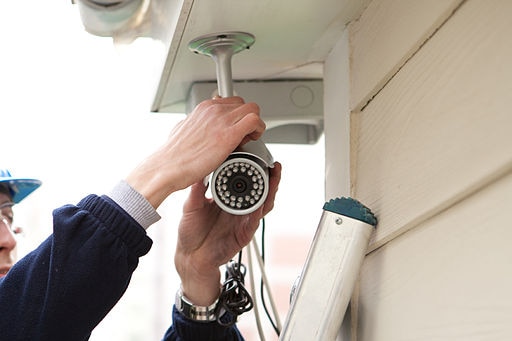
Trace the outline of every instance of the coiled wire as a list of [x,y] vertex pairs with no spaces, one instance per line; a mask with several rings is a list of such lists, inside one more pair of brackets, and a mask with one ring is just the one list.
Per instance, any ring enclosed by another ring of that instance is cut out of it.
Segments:
[[246,267],[241,263],[242,255],[242,250],[239,253],[238,261],[230,260],[226,265],[225,281],[224,281],[219,299],[219,303],[217,307],[217,321],[220,325],[227,326],[231,326],[237,322],[238,316],[252,309],[253,307],[253,300],[244,285],[244,281],[246,272]]

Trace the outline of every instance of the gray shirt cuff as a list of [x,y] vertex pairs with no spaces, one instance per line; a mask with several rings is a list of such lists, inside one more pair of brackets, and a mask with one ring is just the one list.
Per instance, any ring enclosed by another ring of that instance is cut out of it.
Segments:
[[112,190],[108,196],[130,215],[137,222],[145,229],[161,219],[160,215],[156,211],[150,203],[139,193],[134,189],[125,181],[120,181]]

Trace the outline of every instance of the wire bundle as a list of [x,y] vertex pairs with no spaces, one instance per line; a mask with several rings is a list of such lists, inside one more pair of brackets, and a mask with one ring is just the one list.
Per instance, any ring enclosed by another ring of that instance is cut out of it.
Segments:
[[[261,302],[268,319],[277,335],[279,336],[282,327],[276,307],[269,288],[269,283],[265,271],[265,220],[262,219],[261,239],[262,241],[261,254],[255,236],[247,246],[249,267],[251,295],[245,287],[245,277],[247,269],[242,262],[242,250],[238,255],[238,261],[230,260],[226,265],[225,281],[223,283],[216,314],[218,323],[224,326],[231,326],[237,322],[238,316],[254,308],[256,322],[261,341],[265,340],[258,310],[258,306],[252,297],[256,298],[254,268],[257,264],[253,264],[253,253],[254,253],[261,272],[260,288]],[[267,306],[264,293],[266,292],[269,299],[274,317],[273,319]]]
[[218,323],[224,326],[230,326],[236,323],[238,316],[252,309],[253,307],[253,301],[249,293],[244,286],[244,280],[246,272],[246,268],[241,262],[242,251],[240,251],[238,263],[232,260],[226,264],[226,279],[222,286],[222,290],[220,295],[217,316]]

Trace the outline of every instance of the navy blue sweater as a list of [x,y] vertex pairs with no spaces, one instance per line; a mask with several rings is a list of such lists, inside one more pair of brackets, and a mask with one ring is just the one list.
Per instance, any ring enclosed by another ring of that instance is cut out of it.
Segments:
[[[77,205],[67,205],[53,211],[53,233],[37,248],[19,261],[0,282],[0,341],[19,341],[79,341],[88,339],[92,331],[118,301],[124,293],[141,256],[145,255],[151,248],[152,242],[142,227],[129,215],[107,196],[89,195]],[[174,309],[173,314],[173,323],[165,335],[163,340],[244,340],[236,327],[228,328],[222,327],[215,322],[209,323],[201,323],[188,320]]]

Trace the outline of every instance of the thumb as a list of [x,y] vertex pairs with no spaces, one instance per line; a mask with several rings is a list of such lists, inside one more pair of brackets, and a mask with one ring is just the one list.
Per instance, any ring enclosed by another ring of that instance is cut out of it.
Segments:
[[204,182],[198,182],[193,184],[190,188],[190,192],[187,200],[184,206],[184,211],[192,211],[203,208],[206,203],[206,199],[205,194],[208,187]]

